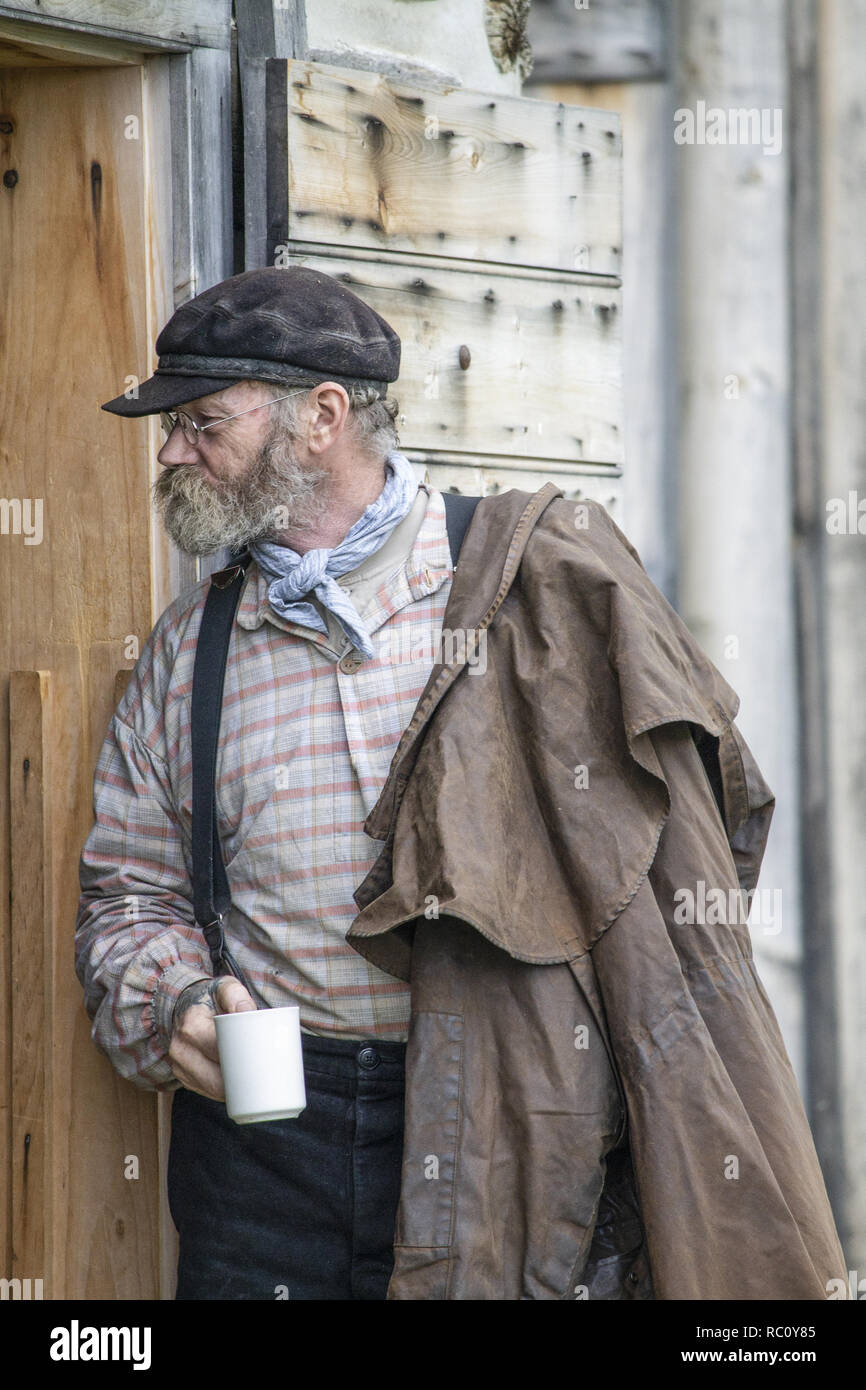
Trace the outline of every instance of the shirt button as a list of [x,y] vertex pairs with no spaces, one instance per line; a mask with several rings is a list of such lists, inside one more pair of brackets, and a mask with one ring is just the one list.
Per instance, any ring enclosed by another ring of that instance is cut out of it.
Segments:
[[351,674],[356,672],[363,663],[363,658],[355,653],[350,653],[343,657],[339,662],[339,669],[345,673]]
[[377,1051],[373,1047],[365,1046],[359,1051],[357,1059],[359,1064],[366,1069],[371,1070],[379,1065],[381,1059]]

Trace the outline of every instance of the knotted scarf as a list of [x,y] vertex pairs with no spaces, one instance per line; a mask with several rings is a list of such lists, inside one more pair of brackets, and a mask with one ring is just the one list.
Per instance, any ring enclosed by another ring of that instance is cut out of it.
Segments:
[[386,455],[386,483],[380,494],[365,510],[336,547],[313,549],[301,555],[289,547],[268,540],[251,544],[250,551],[269,583],[268,598],[275,612],[285,619],[327,634],[327,625],[312,603],[303,601],[304,596],[312,594],[336,617],[353,646],[369,658],[376,655],[371,640],[349,595],[336,582],[336,578],[354,569],[383,544],[393,529],[408,513],[417,496],[418,482],[409,460],[395,449]]

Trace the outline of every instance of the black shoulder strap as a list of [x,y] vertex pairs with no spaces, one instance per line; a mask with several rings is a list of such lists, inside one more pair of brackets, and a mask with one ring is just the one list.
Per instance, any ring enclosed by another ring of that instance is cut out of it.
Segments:
[[[246,551],[230,566],[212,575],[202,617],[195,656],[191,708],[193,896],[195,920],[207,939],[215,975],[233,974],[250,990],[242,972],[225,944],[224,923],[232,901],[221,851],[216,814],[215,775],[227,659],[232,629],[250,555]],[[452,564],[456,567],[461,546],[479,498],[446,491],[443,495]]]
[[208,943],[215,975],[232,974],[249,988],[241,970],[226,947],[223,925],[231,900],[218,834],[215,799],[215,773],[225,676],[230,638],[245,573],[250,557],[246,552],[234,565],[213,575],[204,608],[195,656],[191,710],[193,895],[195,918]]
[[474,496],[466,496],[459,493],[447,491],[442,494],[445,505],[446,523],[452,562],[452,566],[456,567],[463,540],[469,526],[477,504],[480,499]]

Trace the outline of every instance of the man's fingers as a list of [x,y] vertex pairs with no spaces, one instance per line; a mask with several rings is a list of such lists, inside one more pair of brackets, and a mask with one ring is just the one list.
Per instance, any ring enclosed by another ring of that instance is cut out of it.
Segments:
[[219,1012],[228,1013],[251,1010],[255,1010],[257,1006],[244,986],[234,977],[228,976],[220,979],[215,990],[215,1002]]
[[204,1056],[196,1046],[176,1036],[172,1042],[169,1057],[173,1072],[185,1087],[211,1099],[225,1101],[225,1093],[222,1075],[218,1064]]
[[218,1066],[219,1056],[215,1025],[212,1016],[207,1019],[207,1031],[203,1028],[201,1033],[195,1041],[203,1056]]
[[199,1050],[203,1055],[214,1062],[218,1062],[218,1051],[214,1016],[210,1008],[203,1005],[194,1005],[187,1010],[173,1035],[174,1040]]
[[[224,1084],[219,1064],[219,1056],[214,1013],[209,1003],[190,1005],[182,1014],[173,1032],[169,1058],[174,1074],[186,1088],[216,1100],[225,1100]],[[213,985],[212,1004],[218,1013],[227,1013],[256,1010],[257,1005],[243,985],[233,977],[223,977]]]

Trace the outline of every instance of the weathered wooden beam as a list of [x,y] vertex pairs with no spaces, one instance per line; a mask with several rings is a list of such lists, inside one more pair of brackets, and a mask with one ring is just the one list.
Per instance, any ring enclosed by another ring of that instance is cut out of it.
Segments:
[[[166,305],[168,319],[173,308],[235,273],[234,254],[232,167],[232,94],[231,49],[198,48],[170,60],[170,96],[171,128],[163,147],[171,160],[171,240],[173,260],[173,304]],[[178,593],[224,562],[223,552],[200,562],[172,547],[170,564],[173,592]],[[153,325],[153,339],[163,325]]]
[[827,534],[822,459],[824,432],[821,381],[822,343],[815,327],[820,321],[822,266],[819,232],[822,158],[818,78],[818,0],[796,0],[789,8],[788,49],[789,83],[788,134],[792,173],[790,189],[793,542],[792,553],[796,611],[800,737],[798,747],[801,789],[800,851],[803,904],[803,982],[807,1036],[806,1083],[809,1118],[832,1206],[841,1222],[846,1200],[842,1127],[839,1022],[836,994],[836,932],[834,928],[833,861],[830,818],[829,704],[826,667],[827,615]]
[[[730,0],[722,21],[715,0],[691,0],[677,9],[678,106],[670,130],[680,134],[673,153],[677,188],[677,273],[680,399],[678,465],[680,575],[677,602],[683,618],[741,698],[740,727],[777,799],[760,885],[782,893],[782,919],[753,930],[754,953],[801,1086],[805,1086],[802,993],[795,619],[791,582],[789,240],[788,147],[782,118],[787,110],[786,4],[769,0],[757,9],[749,0]],[[700,112],[705,107],[723,112],[720,143],[703,142]],[[727,118],[741,107],[764,113],[759,132]]]
[[287,64],[275,60],[268,65],[268,263],[273,264],[278,244],[298,239],[329,245],[463,259],[475,258],[515,267],[535,267],[618,277],[621,266],[621,193],[622,155],[619,115],[461,88],[430,91],[376,74],[298,61]]
[[612,467],[608,470],[569,467],[562,464],[540,464],[538,460],[525,460],[523,466],[510,459],[473,459],[468,462],[456,455],[451,456],[433,451],[419,452],[406,447],[403,451],[416,468],[419,479],[428,481],[440,491],[454,490],[465,495],[478,496],[493,495],[513,488],[534,494],[544,481],[551,481],[561,489],[566,500],[580,502],[590,499],[602,504],[618,523],[622,524],[622,471]]
[[[143,50],[142,43],[92,33],[7,19],[0,8],[0,67],[79,66],[106,66],[139,64],[142,59],[142,52],[154,52],[153,45],[148,41]],[[175,51],[175,47],[161,41],[157,52]]]
[[622,329],[623,355],[624,474],[618,520],[636,548],[649,575],[672,603],[675,599],[676,557],[669,533],[669,520],[675,513],[674,470],[673,466],[676,377],[675,346],[671,309],[675,271],[669,252],[674,239],[672,157],[675,148],[670,138],[670,114],[674,104],[670,82],[650,81],[613,85],[565,82],[533,86],[533,97],[581,108],[616,109],[622,122],[623,174],[623,263],[629,270]]
[[232,273],[231,102],[231,76],[230,49],[197,51],[171,60],[171,147],[172,227],[174,263],[174,298],[177,306]]
[[145,3],[130,4],[130,0],[16,0],[13,4],[0,3],[0,16],[27,20],[29,24],[61,27],[64,31],[124,40],[134,37],[164,46],[184,47],[197,46],[228,48],[230,35],[231,0],[149,0]]
[[523,275],[503,266],[471,271],[457,261],[425,259],[424,265],[373,252],[337,254],[333,247],[328,254],[294,254],[291,263],[321,270],[341,281],[386,318],[401,338],[403,371],[393,389],[403,410],[397,421],[402,441],[412,449],[461,451],[470,456],[513,459],[516,467],[533,459],[542,470],[548,463],[618,465],[622,462],[621,291],[587,276]]
[[[863,890],[863,865],[866,860],[866,713],[862,696],[866,682],[866,551],[866,456],[862,442],[866,436],[866,335],[866,276],[864,272],[864,226],[866,222],[866,131],[863,118],[863,55],[866,50],[866,7],[834,0],[818,6],[820,127],[820,148],[817,161],[821,192],[819,272],[822,290],[819,317],[807,330],[820,335],[820,494],[825,505],[823,631],[818,659],[826,672],[827,789],[830,857],[827,884],[832,932],[835,986],[832,998],[817,1002],[816,1027],[838,1030],[842,1150],[846,1188],[839,1232],[852,1269],[866,1270],[866,1091],[863,1080],[863,1057],[866,1044],[866,950],[866,895]],[[843,507],[844,523],[832,533],[829,528],[834,500]],[[860,510],[855,518],[850,509],[851,493]]]
[[290,58],[307,56],[306,0],[288,0],[284,7],[271,0],[236,0],[237,47],[243,121],[244,231],[245,269],[259,268],[267,264],[267,223],[266,202],[267,168],[266,63],[271,58]]

